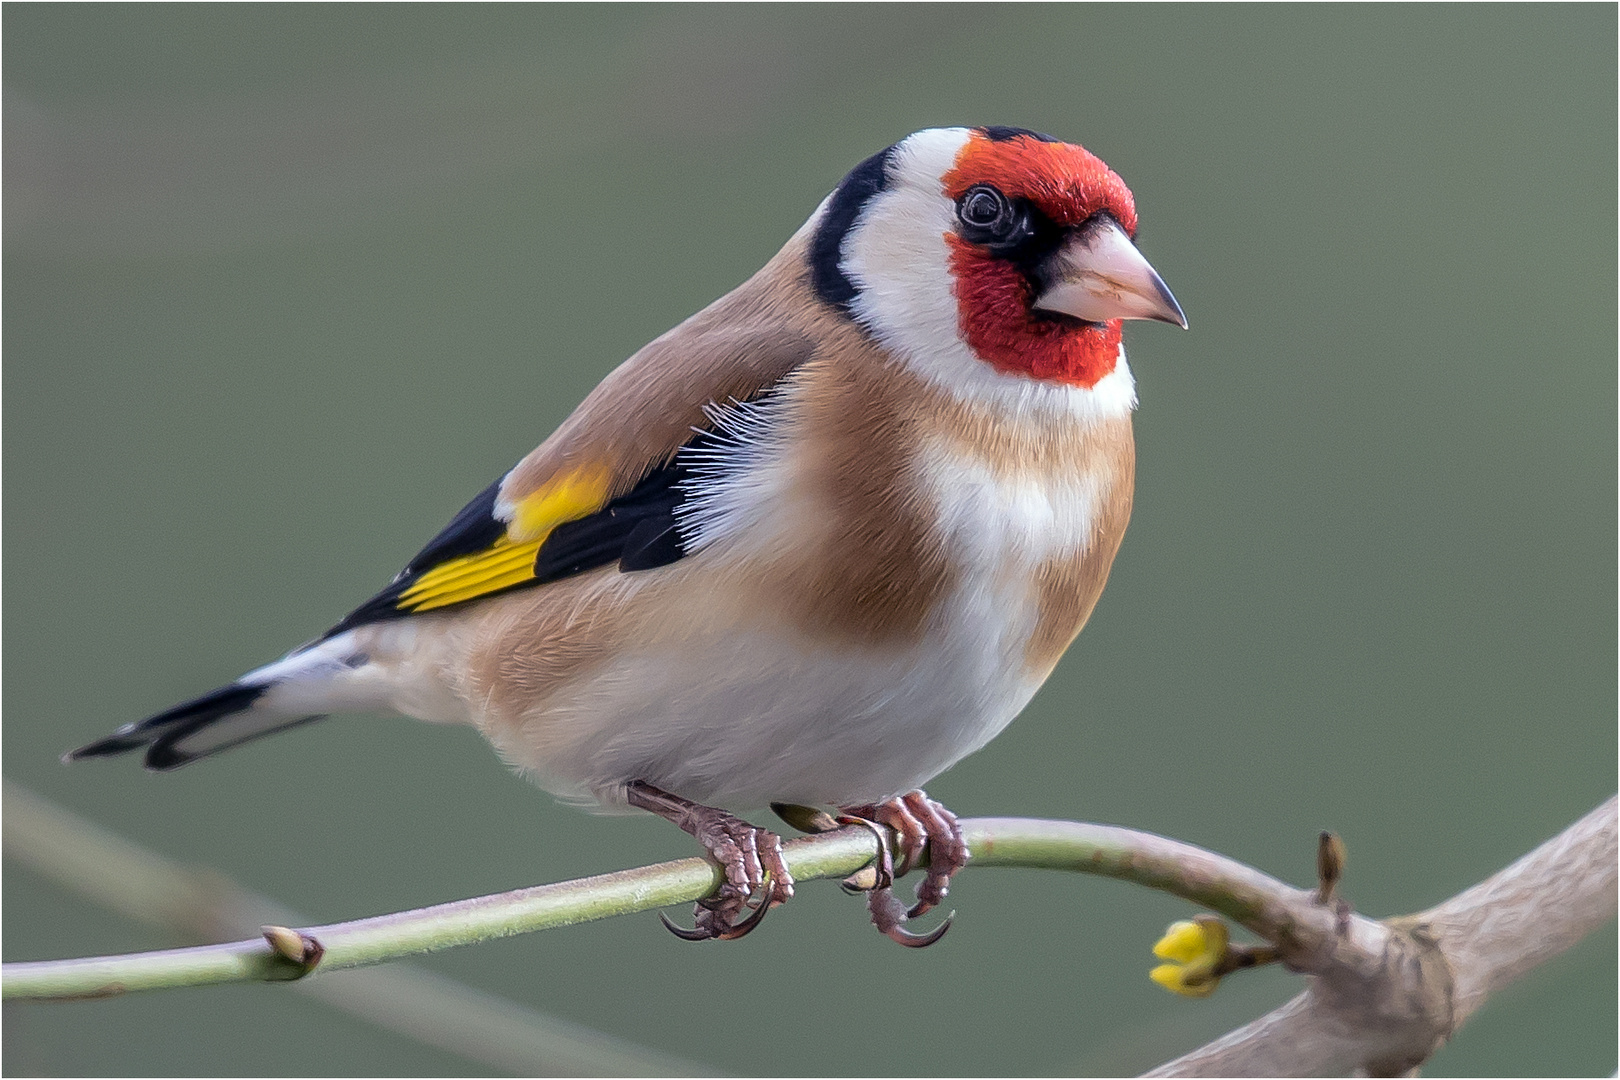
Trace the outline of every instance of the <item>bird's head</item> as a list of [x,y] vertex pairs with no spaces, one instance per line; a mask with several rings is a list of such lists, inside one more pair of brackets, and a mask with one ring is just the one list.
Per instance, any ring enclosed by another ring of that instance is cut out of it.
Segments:
[[1117,174],[1084,148],[1021,129],[992,127],[932,129],[918,132],[861,163],[843,180],[815,217],[809,251],[813,285],[822,300],[840,307],[909,363],[943,379],[973,378],[988,368],[1002,376],[1091,388],[1114,372],[1119,361],[1123,319],[1154,319],[1186,327],[1186,320],[1170,291],[1133,244],[1138,222],[1132,194]]

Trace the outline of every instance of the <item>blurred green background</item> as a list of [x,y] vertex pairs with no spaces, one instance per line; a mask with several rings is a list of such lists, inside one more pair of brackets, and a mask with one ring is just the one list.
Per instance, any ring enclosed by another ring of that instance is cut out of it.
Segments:
[[[169,856],[216,868],[325,922],[691,855],[693,844],[659,820],[595,818],[558,805],[508,772],[473,732],[379,717],[341,718],[166,776],[122,760],[61,767],[60,752],[221,682],[304,641],[380,586],[467,499],[549,432],[614,364],[760,266],[852,164],[916,128],[941,124],[1014,123],[1085,143],[1124,176],[1137,195],[1144,249],[1187,309],[1192,332],[1136,323],[1127,334],[1140,393],[1138,509],[1091,625],[1031,707],[996,743],[929,786],[958,813],[1055,816],[1125,823],[1207,845],[1298,883],[1310,881],[1315,831],[1340,830],[1352,853],[1346,894],[1374,916],[1420,909],[1493,872],[1591,808],[1616,788],[1616,12],[1615,7],[330,7],[6,5],[4,19],[4,774]],[[1133,1073],[1278,1005],[1299,983],[1281,970],[1237,977],[1207,1002],[1171,998],[1147,981],[1151,942],[1187,905],[1114,882],[1030,872],[968,871],[951,890],[959,925],[940,947],[913,954],[871,931],[860,900],[814,884],[746,942],[692,947],[643,916],[457,950],[427,965],[530,1006],[740,1073],[966,1074]],[[7,1074],[434,1074],[482,1070],[331,1013],[281,987],[254,984],[5,1011]],[[1613,925],[1495,999],[1425,1070],[1427,1074],[1605,1074],[1617,1064]],[[10,865],[4,879],[4,957],[34,959],[172,945]]]

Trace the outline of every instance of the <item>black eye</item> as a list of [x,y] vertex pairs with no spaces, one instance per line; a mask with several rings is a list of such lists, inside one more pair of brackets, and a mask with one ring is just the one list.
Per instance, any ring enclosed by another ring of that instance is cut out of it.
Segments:
[[1012,221],[1012,207],[1004,195],[994,187],[987,185],[978,185],[969,189],[958,201],[958,215],[963,223],[977,230],[984,230],[994,234],[1003,234]]

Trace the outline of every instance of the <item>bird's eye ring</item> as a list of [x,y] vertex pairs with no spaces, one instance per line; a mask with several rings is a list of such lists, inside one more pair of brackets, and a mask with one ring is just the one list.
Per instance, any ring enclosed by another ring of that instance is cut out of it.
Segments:
[[1013,208],[1006,196],[996,188],[986,183],[969,188],[957,201],[957,214],[962,223],[974,230],[988,233],[992,236],[1002,236],[1009,232],[1014,220]]

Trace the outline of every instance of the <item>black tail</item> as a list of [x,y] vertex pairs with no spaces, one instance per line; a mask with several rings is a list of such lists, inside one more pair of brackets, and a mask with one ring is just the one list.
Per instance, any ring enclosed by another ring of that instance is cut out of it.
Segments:
[[87,758],[117,755],[146,747],[145,766],[153,770],[168,770],[273,732],[323,718],[319,716],[290,717],[271,713],[246,714],[270,686],[233,683],[196,699],[178,705],[139,722],[124,725],[108,737],[64,754],[65,763]]

